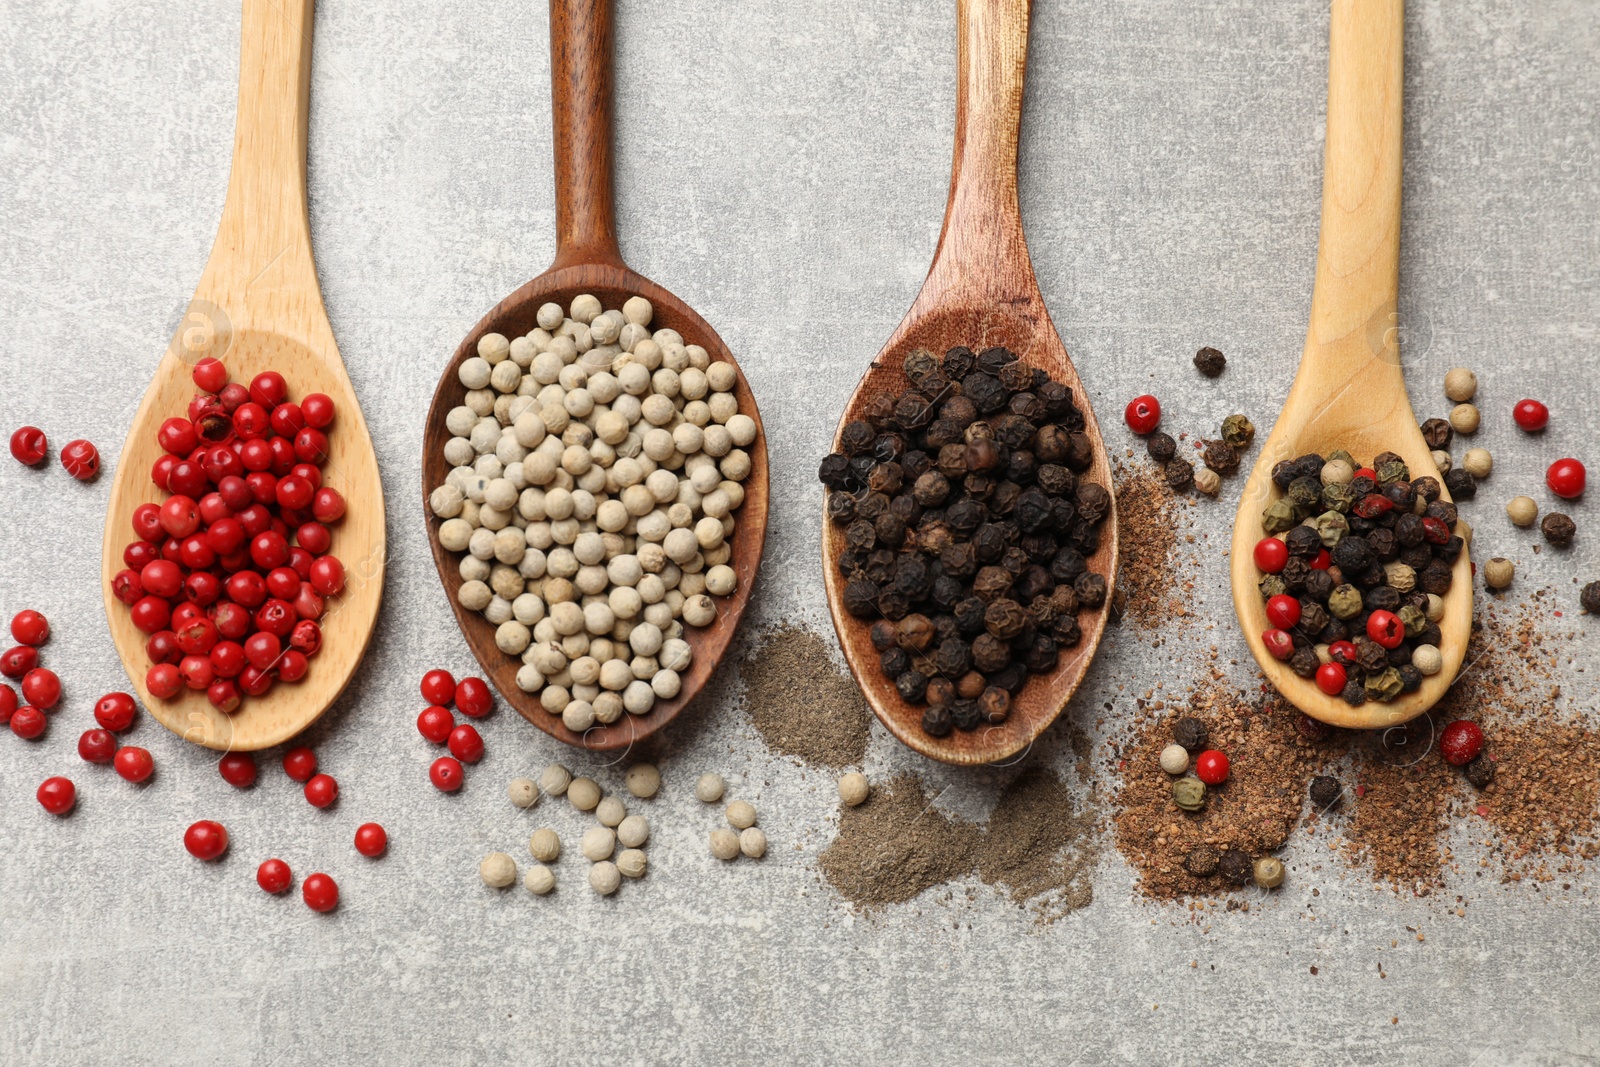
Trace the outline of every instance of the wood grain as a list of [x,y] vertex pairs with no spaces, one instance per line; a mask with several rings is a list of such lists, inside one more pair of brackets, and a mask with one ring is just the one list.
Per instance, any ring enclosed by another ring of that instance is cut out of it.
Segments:
[[[239,99],[229,185],[216,242],[193,299],[135,415],[116,467],[103,540],[103,593],[113,641],[140,699],[158,721],[187,740],[218,750],[253,750],[284,742],[315,721],[343,691],[367,648],[381,599],[386,553],[383,499],[375,455],[361,410],[329,327],[312,258],[305,186],[305,170],[313,0],[245,0],[243,7]],[[266,697],[247,698],[231,717],[212,708],[202,692],[185,692],[173,700],[152,699],[143,682],[149,665],[144,636],[131,623],[129,609],[110,594],[110,578],[123,567],[122,548],[134,538],[130,516],[139,505],[166,498],[148,476],[161,451],[155,437],[163,419],[184,415],[195,390],[192,366],[207,355],[224,360],[232,380],[247,383],[258,372],[274,368],[285,375],[293,397],[322,391],[337,404],[324,480],[346,496],[348,515],[333,527],[332,551],[347,567],[347,590],[328,604],[322,649],[302,682],[276,684]]]
[[437,569],[470,649],[505,700],[534,725],[567,744],[601,752],[631,747],[665,727],[694,699],[718,667],[749,603],[764,547],[770,494],[765,432],[753,394],[741,371],[734,390],[740,411],[755,420],[759,433],[747,450],[752,464],[731,545],[737,584],[733,595],[718,600],[718,617],[710,628],[684,628],[694,656],[677,698],[657,701],[646,715],[625,714],[617,722],[576,734],[515,684],[521,660],[501,653],[494,642],[495,627],[482,616],[459,605],[459,556],[442,548],[427,497],[449,472],[442,450],[450,436],[444,418],[466,395],[457,373],[460,364],[475,355],[478,339],[491,331],[513,338],[533,330],[539,305],[552,301],[566,308],[578,293],[593,294],[608,308],[619,308],[630,295],[644,296],[654,306],[652,329],[673,328],[689,343],[703,346],[713,360],[739,367],[725,344],[694,310],[661,286],[625,267],[618,249],[612,185],[612,6],[609,0],[552,0],[550,7],[554,147],[557,208],[557,249],[553,266],[499,303],[473,328],[444,369],[426,420],[422,469],[422,509]]
[[[1366,461],[1386,449],[1402,456],[1414,476],[1440,477],[1406,394],[1399,343],[1398,274],[1401,197],[1403,0],[1335,0],[1331,13],[1327,134],[1320,240],[1308,333],[1300,367],[1285,405],[1244,489],[1234,529],[1230,566],[1235,608],[1250,649],[1270,682],[1295,706],[1323,722],[1351,728],[1380,728],[1404,722],[1431,708],[1452,684],[1464,656],[1472,615],[1472,573],[1468,550],[1458,558],[1441,628],[1444,668],[1415,691],[1388,703],[1369,702],[1357,708],[1324,693],[1267,653],[1261,634],[1268,628],[1252,548],[1263,535],[1262,511],[1277,493],[1270,469],[1281,460],[1343,448]],[[1470,530],[1462,526],[1470,550]]]
[[[930,271],[909,312],[869,366],[847,404],[833,441],[875,394],[899,394],[908,385],[902,369],[907,355],[922,348],[940,354],[958,344],[980,349],[1001,344],[1072,389],[1097,452],[1087,478],[1112,490],[1111,473],[1096,421],[1080,379],[1050,319],[1029,258],[1017,195],[1017,153],[1026,69],[1030,10],[1029,0],[960,0],[958,7],[958,97],[951,185],[943,227]],[[1107,611],[1081,612],[1082,642],[1062,651],[1061,665],[1050,675],[1029,677],[1005,723],[935,739],[921,729],[922,707],[907,704],[882,674],[869,637],[870,621],[857,619],[842,608],[844,581],[835,563],[844,546],[844,531],[823,519],[823,573],[830,612],[849,666],[878,718],[901,742],[931,758],[954,764],[980,764],[1013,758],[1057,719],[1077,689],[1100,644]],[[1089,559],[1090,568],[1114,583],[1117,566],[1117,522],[1114,507],[1103,525],[1100,547]]]

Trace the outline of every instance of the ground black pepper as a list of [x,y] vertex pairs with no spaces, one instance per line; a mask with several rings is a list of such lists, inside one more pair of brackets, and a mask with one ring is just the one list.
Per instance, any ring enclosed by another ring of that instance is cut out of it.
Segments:
[[929,703],[923,726],[934,737],[1004,720],[1029,673],[1054,671],[1062,650],[1081,642],[1080,612],[1103,610],[1109,598],[1105,576],[1089,574],[1085,557],[1095,553],[1112,500],[1107,488],[1080,478],[1095,459],[1072,391],[998,346],[977,353],[959,346],[940,359],[920,350],[906,357],[907,390],[897,396],[877,396],[840,432],[840,451],[823,459],[818,476],[828,488],[827,516],[845,535],[837,564],[845,577],[844,608],[856,617],[875,620],[871,636],[883,671],[908,703]]

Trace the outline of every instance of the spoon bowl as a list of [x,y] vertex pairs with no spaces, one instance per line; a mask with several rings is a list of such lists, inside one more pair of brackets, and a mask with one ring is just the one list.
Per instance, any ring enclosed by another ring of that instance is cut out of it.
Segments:
[[[135,414],[116,467],[103,539],[102,586],[112,638],[137,693],[156,720],[186,739],[216,750],[254,750],[285,742],[316,720],[343,691],[365,652],[381,600],[385,560],[384,504],[374,449],[359,404],[335,343],[318,287],[306,209],[305,170],[312,0],[246,0],[243,6],[239,109],[229,187],[218,235],[199,287]],[[122,548],[135,538],[130,519],[138,506],[167,497],[150,479],[151,466],[163,453],[156,434],[164,419],[183,415],[197,390],[191,376],[194,364],[206,356],[222,360],[233,381],[246,383],[266,369],[283,373],[294,397],[321,391],[336,405],[324,478],[347,498],[347,515],[332,527],[331,552],[346,565],[346,590],[330,600],[322,620],[324,644],[303,681],[277,684],[263,697],[247,697],[232,716],[212,707],[203,692],[183,690],[175,699],[153,699],[146,686],[146,637],[132,623],[129,609],[111,595],[111,578],[123,568]]]
[[1312,717],[1335,726],[1369,729],[1397,725],[1424,713],[1442,697],[1459,672],[1470,632],[1472,612],[1471,536],[1464,520],[1457,525],[1468,546],[1457,559],[1440,626],[1443,668],[1413,692],[1386,703],[1370,701],[1356,708],[1299,677],[1267,651],[1261,634],[1269,628],[1252,549],[1263,536],[1262,511],[1279,494],[1270,473],[1278,461],[1343,448],[1365,462],[1383,450],[1395,452],[1405,461],[1413,477],[1441,477],[1422,436],[1406,392],[1399,350],[1398,277],[1401,183],[1403,0],[1334,0],[1331,13],[1327,138],[1320,241],[1310,326],[1300,368],[1283,409],[1244,488],[1234,528],[1230,564],[1234,604],[1245,637],[1263,673],[1286,699]]
[[[1028,0],[960,0],[958,7],[958,104],[950,196],[934,263],[910,311],[869,366],[847,403],[834,438],[834,450],[841,448],[840,432],[879,394],[898,395],[908,384],[903,371],[906,356],[921,349],[939,355],[960,344],[975,350],[1001,345],[1072,390],[1094,448],[1094,462],[1082,477],[1112,490],[1109,462],[1087,395],[1049,316],[1028,255],[1017,196],[1016,164],[1031,4]],[[1080,612],[1081,642],[1063,651],[1056,671],[1028,677],[1005,723],[936,738],[921,729],[922,707],[906,703],[881,671],[870,638],[870,624],[843,609],[844,579],[835,563],[845,546],[844,530],[824,518],[822,536],[824,578],[831,617],[849,665],[874,713],[889,731],[913,750],[946,763],[973,765],[1014,758],[1057,719],[1083,679],[1102,638],[1108,609]],[[1117,561],[1117,530],[1114,503],[1102,526],[1099,547],[1088,559],[1089,569],[1114,584]]]
[[610,0],[552,0],[550,5],[557,217],[557,256],[552,267],[505,298],[471,330],[443,372],[427,416],[422,467],[423,512],[435,563],[469,647],[506,701],[534,725],[567,744],[601,752],[629,748],[665,727],[700,692],[719,664],[749,603],[764,545],[769,494],[765,432],[747,379],[739,372],[734,391],[740,411],[756,421],[756,439],[745,449],[752,461],[727,563],[736,573],[735,592],[717,600],[718,616],[708,628],[685,627],[683,637],[693,652],[676,698],[658,701],[643,716],[627,713],[613,723],[577,733],[541,706],[537,694],[522,691],[515,682],[521,659],[501,652],[495,642],[495,625],[460,604],[459,556],[443,548],[427,497],[450,473],[442,449],[451,436],[444,420],[451,409],[463,403],[466,391],[457,374],[461,363],[477,354],[477,340],[489,332],[515,338],[535,329],[538,307],[550,301],[567,309],[578,294],[592,294],[607,308],[620,308],[630,296],[642,296],[653,305],[652,329],[675,329],[687,344],[701,345],[713,360],[738,366],[728,348],[700,315],[666,289],[624,266],[617,244],[612,183],[612,6]]

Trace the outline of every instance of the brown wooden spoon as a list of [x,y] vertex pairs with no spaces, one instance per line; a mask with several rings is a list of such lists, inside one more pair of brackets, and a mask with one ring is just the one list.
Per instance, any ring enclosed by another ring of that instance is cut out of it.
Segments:
[[[180,736],[215,750],[254,750],[286,741],[317,719],[345,688],[368,645],[381,599],[385,561],[384,505],[375,454],[358,401],[338,352],[321,297],[311,247],[305,181],[313,0],[245,0],[243,6],[239,100],[229,185],[217,239],[195,295],[134,417],[119,459],[108,508],[103,545],[103,588],[112,637],[134,687],[155,718]],[[334,399],[337,415],[329,431],[331,456],[322,469],[327,483],[344,494],[349,509],[334,527],[330,551],[345,564],[346,592],[330,601],[322,621],[324,642],[303,681],[277,684],[265,697],[248,697],[232,716],[213,708],[204,692],[182,691],[175,699],[153,699],[146,686],[146,637],[132,624],[129,608],[111,595],[111,578],[123,568],[123,547],[134,538],[130,517],[139,505],[166,497],[151,481],[152,464],[162,455],[156,432],[166,418],[184,415],[196,388],[190,373],[205,356],[223,360],[233,381],[247,384],[260,371],[277,370],[288,380],[292,398],[319,391]]]
[[553,266],[502,300],[472,329],[445,368],[426,419],[422,468],[423,509],[436,566],[469,646],[504,698],[531,722],[560,741],[593,750],[613,750],[635,744],[664,727],[698,694],[719,664],[749,601],[764,547],[769,491],[765,438],[755,400],[741,371],[734,391],[741,411],[757,422],[756,442],[746,448],[752,460],[729,562],[737,577],[736,592],[718,602],[718,617],[709,628],[685,628],[694,655],[677,697],[659,701],[644,715],[625,714],[618,721],[576,734],[540,705],[537,694],[521,691],[514,680],[522,662],[501,652],[494,642],[495,628],[482,615],[460,606],[458,556],[442,547],[427,496],[450,472],[442,450],[451,436],[444,422],[449,411],[462,404],[466,392],[457,375],[460,364],[477,353],[478,338],[492,332],[515,338],[535,329],[537,308],[549,301],[567,308],[577,294],[594,294],[606,308],[620,308],[629,296],[644,296],[655,308],[651,329],[669,328],[706,349],[712,359],[738,366],[727,346],[694,310],[661,286],[625,267],[616,236],[612,174],[613,17],[611,0],[551,0],[550,11],[557,245]]
[[[1098,427],[1079,378],[1053,326],[1035,278],[1021,223],[1017,187],[1018,144],[1027,56],[1031,0],[960,0],[958,7],[958,83],[954,153],[947,209],[933,264],[909,312],[869,366],[846,405],[833,446],[840,448],[839,433],[878,395],[896,395],[908,385],[903,370],[906,356],[921,349],[940,355],[953,346],[1003,346],[1073,390],[1096,451],[1093,466],[1083,477],[1111,489],[1110,469]],[[1103,633],[1107,609],[1081,613],[1082,642],[1064,652],[1054,673],[1029,678],[1005,723],[937,738],[922,730],[923,707],[907,704],[881,670],[869,636],[870,622],[850,615],[843,607],[844,580],[835,563],[845,546],[843,529],[823,519],[824,576],[830,612],[850,667],[879,720],[900,740],[918,752],[948,763],[977,764],[1007,759],[1026,747],[1062,713],[1092,660]],[[1099,547],[1089,560],[1090,569],[1114,581],[1117,561],[1117,529],[1114,507],[1104,522]]]
[[[1385,450],[1400,454],[1414,477],[1440,477],[1407,397],[1398,344],[1398,273],[1401,203],[1403,0],[1334,0],[1331,11],[1326,149],[1320,237],[1309,330],[1300,367],[1284,407],[1244,489],[1235,524],[1230,563],[1234,603],[1244,635],[1262,671],[1283,696],[1311,717],[1341,727],[1378,728],[1402,723],[1425,712],[1445,694],[1460,668],[1470,631],[1473,593],[1469,552],[1464,550],[1456,561],[1441,621],[1443,668],[1416,691],[1386,703],[1369,701],[1358,707],[1325,693],[1267,652],[1262,635],[1268,628],[1252,550],[1264,535],[1262,510],[1280,493],[1270,480],[1273,466],[1281,460],[1343,448],[1364,461]],[[1470,549],[1470,532],[1463,521],[1458,526]]]

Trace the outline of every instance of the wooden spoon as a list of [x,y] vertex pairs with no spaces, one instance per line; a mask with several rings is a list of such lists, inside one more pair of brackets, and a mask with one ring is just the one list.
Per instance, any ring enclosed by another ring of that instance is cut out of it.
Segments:
[[[114,643],[137,692],[157,720],[186,739],[213,749],[254,750],[284,742],[316,720],[343,691],[368,645],[381,598],[385,560],[384,505],[375,454],[357,399],[338,352],[323,305],[311,249],[305,178],[313,0],[243,0],[239,106],[228,190],[215,246],[190,305],[133,420],[119,460],[109,503],[103,546],[103,592]],[[152,698],[144,682],[150,662],[128,608],[111,596],[110,578],[123,567],[123,547],[134,538],[130,516],[139,505],[166,498],[150,480],[151,465],[161,454],[156,431],[165,418],[184,415],[197,388],[190,377],[194,363],[207,356],[223,360],[233,381],[245,383],[269,368],[284,374],[293,398],[320,391],[334,400],[337,416],[329,431],[331,455],[323,469],[325,480],[347,498],[346,518],[334,525],[331,550],[347,567],[347,588],[323,616],[324,644],[303,681],[277,684],[265,697],[246,697],[239,711],[230,717],[211,706],[203,692],[184,691],[175,699]]]
[[[846,405],[833,441],[876,395],[900,393],[908,385],[902,369],[907,355],[920,349],[940,354],[955,346],[1004,346],[1072,389],[1095,449],[1095,461],[1085,478],[1111,489],[1110,468],[1088,397],[1052,323],[1034,274],[1021,223],[1017,187],[1018,140],[1027,60],[1031,0],[960,0],[958,7],[958,72],[956,125],[950,190],[942,231],[930,271],[908,314],[869,366]],[[850,615],[843,607],[844,580],[835,563],[844,547],[844,530],[824,519],[822,539],[825,582],[831,616],[851,669],[879,720],[900,740],[918,752],[947,763],[976,764],[1006,759],[1025,748],[1062,713],[1092,660],[1103,633],[1106,610],[1082,613],[1082,642],[1064,652],[1055,673],[1029,678],[1005,723],[935,739],[921,728],[924,707],[907,704],[880,670],[869,636],[870,622]],[[1089,560],[1090,569],[1113,582],[1117,560],[1117,528],[1114,507],[1103,523],[1099,548]]]
[[677,698],[659,701],[644,715],[625,714],[615,723],[576,734],[515,683],[521,659],[501,653],[494,642],[495,628],[482,615],[459,605],[459,556],[443,548],[426,497],[450,472],[442,451],[451,436],[444,422],[449,411],[463,403],[465,390],[458,377],[459,364],[476,354],[479,337],[492,332],[515,338],[535,329],[537,308],[549,301],[567,308],[578,294],[594,294],[606,308],[620,308],[630,295],[644,296],[655,308],[650,329],[670,328],[706,349],[712,359],[738,366],[727,346],[694,310],[662,287],[625,266],[616,235],[613,192],[612,95],[613,16],[611,0],[551,0],[550,9],[557,246],[553,265],[500,302],[472,329],[445,368],[426,419],[422,468],[423,508],[436,565],[469,646],[504,698],[532,723],[562,742],[593,750],[613,750],[633,745],[666,726],[700,691],[719,664],[749,601],[764,546],[769,492],[765,438],[755,400],[741,371],[735,389],[739,410],[757,422],[757,440],[746,449],[752,460],[728,565],[736,571],[737,587],[731,596],[719,599],[717,620],[709,627],[685,629],[694,656]]
[[1301,364],[1285,405],[1245,487],[1236,520],[1231,553],[1232,590],[1239,622],[1261,670],[1285,698],[1314,718],[1341,727],[1378,728],[1405,722],[1432,707],[1452,684],[1464,656],[1472,615],[1472,577],[1468,551],[1459,556],[1441,620],[1443,667],[1416,691],[1388,703],[1370,701],[1357,708],[1324,693],[1267,652],[1261,636],[1268,627],[1253,558],[1253,546],[1263,537],[1262,510],[1279,493],[1271,480],[1271,468],[1281,460],[1343,448],[1366,460],[1385,450],[1400,454],[1414,477],[1440,476],[1408,400],[1400,360],[1397,329],[1402,134],[1403,0],[1334,0],[1331,11],[1327,132],[1320,241],[1309,329]]

